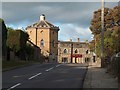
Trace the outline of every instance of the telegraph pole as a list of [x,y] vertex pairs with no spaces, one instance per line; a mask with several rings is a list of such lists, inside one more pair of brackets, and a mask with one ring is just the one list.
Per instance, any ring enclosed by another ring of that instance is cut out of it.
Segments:
[[104,0],[102,0],[101,15],[101,67],[104,67]]
[[72,64],[72,60],[73,50],[73,43],[71,41],[71,62]]

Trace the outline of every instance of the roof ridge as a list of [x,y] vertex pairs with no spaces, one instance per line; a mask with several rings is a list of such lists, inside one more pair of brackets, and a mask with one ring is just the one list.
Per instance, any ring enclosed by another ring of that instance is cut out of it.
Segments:
[[47,21],[46,20],[47,23],[53,26],[54,26],[54,25]]
[[50,28],[49,24],[45,22],[47,21],[44,20],[44,23]]

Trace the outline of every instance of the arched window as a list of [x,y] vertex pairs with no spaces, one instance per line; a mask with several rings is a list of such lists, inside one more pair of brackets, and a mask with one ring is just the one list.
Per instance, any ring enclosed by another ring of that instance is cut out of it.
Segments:
[[67,53],[67,51],[68,50],[64,49],[64,53]]
[[87,49],[86,54],[88,54],[88,50]]
[[76,48],[75,53],[78,53],[78,50]]
[[44,47],[44,40],[42,38],[40,42],[40,47]]

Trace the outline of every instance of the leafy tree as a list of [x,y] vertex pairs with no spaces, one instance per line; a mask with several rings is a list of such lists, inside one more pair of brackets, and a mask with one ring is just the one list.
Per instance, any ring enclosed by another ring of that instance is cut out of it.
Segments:
[[29,60],[34,58],[34,51],[35,51],[33,46],[32,46],[28,43],[26,43],[25,48],[24,48],[26,60]]
[[[90,29],[94,35],[102,33],[101,32],[101,9],[100,9],[96,11],[95,10],[93,17],[92,21],[91,19],[91,24]],[[104,14],[105,18],[109,13],[110,9],[109,8],[105,8],[104,11],[105,11]],[[106,27],[107,22],[105,25]],[[105,28],[105,30],[106,30],[106,29]]]
[[89,47],[91,52],[95,51],[95,40],[92,40],[90,43]]
[[8,28],[8,32],[7,45],[9,48],[15,52],[17,52],[24,48],[26,44],[26,42],[28,39],[28,34],[20,30],[15,30],[11,28]]
[[[116,53],[119,52],[120,52],[120,6],[117,6],[112,9],[106,8],[105,7],[104,18],[104,26],[105,30],[104,37],[104,52],[105,56],[109,56],[107,55],[111,56]],[[97,55],[100,56],[101,51],[100,53],[101,48],[100,50],[101,44],[101,11],[100,9],[96,11],[95,10],[93,17],[92,21],[91,19],[91,24],[90,29],[94,35],[96,39],[96,45]]]

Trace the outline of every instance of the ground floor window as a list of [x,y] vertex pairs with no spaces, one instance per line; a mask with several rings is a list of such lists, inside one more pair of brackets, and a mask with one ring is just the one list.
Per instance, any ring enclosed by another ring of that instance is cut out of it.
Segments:
[[68,62],[68,58],[62,58],[62,62]]
[[90,58],[85,58],[85,62],[89,62],[90,60]]

